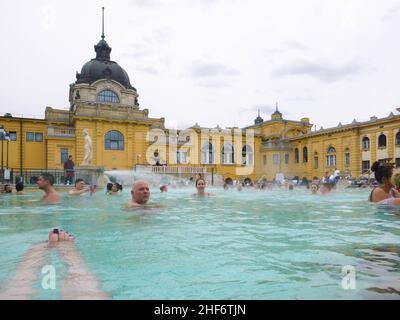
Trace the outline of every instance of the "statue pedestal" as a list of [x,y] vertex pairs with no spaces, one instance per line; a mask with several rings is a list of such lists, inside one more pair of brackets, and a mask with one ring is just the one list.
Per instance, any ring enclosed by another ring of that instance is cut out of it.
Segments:
[[105,171],[104,167],[89,165],[81,165],[75,167],[75,180],[79,178],[83,179],[86,184],[92,185],[96,185],[102,187],[104,186],[104,171]]

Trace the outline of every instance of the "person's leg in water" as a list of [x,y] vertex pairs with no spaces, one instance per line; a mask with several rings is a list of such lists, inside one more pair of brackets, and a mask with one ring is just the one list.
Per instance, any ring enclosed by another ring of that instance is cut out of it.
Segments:
[[73,299],[78,300],[109,299],[108,295],[100,290],[100,283],[90,272],[83,259],[73,242],[74,238],[68,233],[61,230],[58,235],[58,240],[56,235],[53,229],[49,234],[49,241],[56,245],[60,253],[63,260],[67,265],[68,269],[68,273],[67,278],[61,281],[60,290],[62,299],[73,300]]
[[32,246],[23,256],[21,261],[17,266],[15,274],[9,279],[4,287],[0,289],[0,300],[23,300],[32,299],[37,292],[32,286],[38,281],[38,276],[41,268],[44,264],[44,258],[45,254],[48,249],[48,243],[40,243]]
[[15,275],[9,279],[8,284],[4,289],[0,288],[0,299],[10,300],[17,299],[32,299],[37,292],[33,289],[33,285],[37,282],[40,269],[44,264],[44,257],[46,252],[53,248],[57,248],[60,252],[62,257],[69,267],[67,279],[61,282],[61,286],[60,290],[62,299],[108,299],[108,295],[99,289],[99,283],[95,277],[91,275],[81,256],[73,243],[74,239],[68,232],[56,229],[52,229],[49,233],[48,238],[48,242],[41,243],[34,245],[24,254],[23,258],[17,267]]

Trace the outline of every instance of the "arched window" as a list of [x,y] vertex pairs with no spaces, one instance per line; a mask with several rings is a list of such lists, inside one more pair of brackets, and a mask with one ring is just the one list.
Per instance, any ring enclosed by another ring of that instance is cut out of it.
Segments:
[[369,150],[370,148],[370,139],[368,137],[364,137],[362,140],[362,149],[365,150]]
[[307,147],[303,147],[303,162],[306,162],[304,163],[308,162],[308,151]]
[[327,165],[328,167],[332,167],[336,166],[336,151],[334,147],[330,146],[327,151]]
[[98,102],[104,102],[119,103],[120,101],[118,95],[114,92],[110,90],[103,90],[98,94],[97,99]]
[[295,163],[299,163],[299,149],[297,148],[295,148],[294,153],[294,157]]
[[253,150],[251,146],[247,145],[244,145],[242,149],[242,164],[247,165],[253,165]]
[[124,150],[124,136],[118,131],[113,130],[106,133],[105,138],[105,149],[108,150]]
[[350,149],[347,147],[345,150],[345,164],[346,166],[350,166]]
[[211,142],[205,142],[202,147],[201,150],[201,163],[204,164],[213,164],[214,162],[214,148]]
[[386,135],[382,134],[378,137],[378,147],[381,148],[386,148],[387,144],[387,142]]
[[395,143],[396,145],[400,145],[400,130],[396,135],[395,139]]
[[222,163],[225,164],[233,164],[234,162],[234,149],[232,145],[230,144],[224,144],[222,148]]

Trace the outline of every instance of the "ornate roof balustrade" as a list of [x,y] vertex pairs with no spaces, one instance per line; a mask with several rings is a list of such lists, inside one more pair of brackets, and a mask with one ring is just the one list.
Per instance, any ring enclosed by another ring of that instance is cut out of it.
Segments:
[[75,128],[67,127],[62,127],[48,126],[47,135],[49,137],[56,137],[71,138],[75,138]]
[[286,142],[280,141],[268,141],[262,143],[262,150],[265,151],[271,150],[284,151],[290,151],[292,148],[290,144]]

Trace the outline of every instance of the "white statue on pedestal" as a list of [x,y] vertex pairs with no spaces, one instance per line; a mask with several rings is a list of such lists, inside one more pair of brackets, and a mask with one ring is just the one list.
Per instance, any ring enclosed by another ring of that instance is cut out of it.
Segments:
[[85,144],[85,155],[83,161],[81,165],[91,165],[93,156],[92,149],[93,149],[92,144],[92,140],[90,136],[89,135],[89,130],[85,128],[84,130],[83,128],[83,132]]

